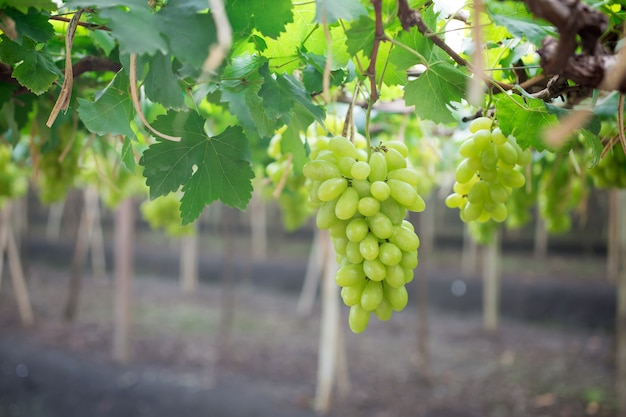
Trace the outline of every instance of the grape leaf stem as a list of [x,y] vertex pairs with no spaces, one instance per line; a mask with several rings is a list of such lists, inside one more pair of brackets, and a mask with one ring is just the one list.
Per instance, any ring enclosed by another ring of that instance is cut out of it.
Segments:
[[378,90],[376,80],[376,64],[380,43],[382,41],[387,39],[385,35],[382,20],[382,0],[370,0],[374,8],[375,18],[375,33],[369,65],[367,71],[367,75],[370,81],[371,90],[370,95],[370,103],[372,104],[378,100]]

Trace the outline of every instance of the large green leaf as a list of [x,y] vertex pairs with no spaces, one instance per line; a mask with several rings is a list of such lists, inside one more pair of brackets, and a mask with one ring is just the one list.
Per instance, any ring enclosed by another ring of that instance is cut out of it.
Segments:
[[333,0],[316,0],[316,12],[315,21],[319,23],[325,23],[329,24],[334,23],[341,19],[351,21],[363,15],[367,15],[367,10],[359,0],[343,0],[339,1]]
[[420,118],[431,120],[438,123],[450,123],[456,121],[452,114],[452,103],[459,103],[464,97],[469,77],[451,64],[444,62],[439,62],[430,65],[426,71],[420,75],[417,79],[410,82],[405,86],[404,97],[406,104],[415,106],[415,112]]
[[558,121],[556,115],[548,112],[543,100],[527,97],[523,97],[513,94],[499,96],[496,102],[496,116],[500,127],[505,136],[512,135],[516,138],[517,142],[523,149],[531,147],[539,151],[546,149],[546,145],[543,138],[543,131],[548,127],[555,125]]
[[99,135],[111,134],[116,135],[123,135],[130,138],[134,138],[135,136],[130,124],[135,114],[130,95],[128,91],[129,87],[129,81],[124,71],[120,71],[106,88],[100,92],[95,101],[78,98],[79,107],[78,112],[80,118],[88,130]]
[[150,197],[154,198],[182,188],[184,194],[181,200],[181,216],[184,224],[190,223],[197,219],[205,206],[218,199],[228,206],[244,209],[250,200],[252,190],[251,179],[255,176],[247,159],[249,151],[248,143],[240,127],[230,127],[217,136],[209,137],[204,130],[204,120],[199,114],[192,112],[183,113],[170,111],[167,115],[160,116],[154,123],[154,127],[164,133],[182,138],[179,143],[157,138],[157,142],[144,151],[140,163],[144,168],[143,175],[147,178],[146,183],[150,188]]
[[182,109],[185,103],[183,93],[176,77],[172,70],[172,63],[170,57],[157,53],[150,59],[150,67],[145,79],[144,86],[146,94],[150,100],[161,104],[168,109]]
[[156,14],[145,4],[143,5],[125,9],[115,8],[106,8],[100,11],[100,16],[108,20],[107,25],[111,30],[111,34],[118,40],[120,47],[120,53],[125,54],[136,53],[140,55],[145,54],[152,55],[158,52],[165,54],[169,52],[167,43],[162,34],[162,28]]
[[352,23],[350,27],[346,32],[347,41],[346,43],[347,49],[351,56],[355,56],[362,51],[365,56],[370,57],[371,55],[375,34],[375,21],[367,15],[366,16],[362,16],[356,21]]
[[226,2],[225,8],[234,30],[240,32],[252,31],[253,27],[264,35],[274,39],[278,37],[280,33],[284,31],[286,24],[293,21],[293,5],[291,0],[230,0]]
[[15,9],[7,9],[4,11],[6,15],[12,19],[15,25],[15,29],[18,36],[15,41],[20,44],[22,43],[22,38],[25,36],[36,42],[46,42],[54,36],[54,28],[49,22],[49,15],[46,13],[40,13],[31,8],[27,13],[23,13]]
[[0,0],[0,8],[11,7],[15,8],[19,10],[24,13],[27,13],[30,7],[37,10],[52,11],[57,10],[57,4],[52,0]]
[[34,93],[40,95],[48,90],[56,80],[62,77],[63,75],[45,49],[40,51],[36,49],[32,40],[28,39],[23,39],[22,45],[12,41],[5,35],[0,36],[0,61],[14,66],[12,77],[16,79],[19,83]]
[[514,36],[527,39],[532,43],[541,47],[542,40],[549,35],[554,36],[555,32],[554,28],[546,23],[538,20],[528,12],[523,2],[511,1],[492,1],[488,2],[487,9],[491,18],[496,24],[504,27]]

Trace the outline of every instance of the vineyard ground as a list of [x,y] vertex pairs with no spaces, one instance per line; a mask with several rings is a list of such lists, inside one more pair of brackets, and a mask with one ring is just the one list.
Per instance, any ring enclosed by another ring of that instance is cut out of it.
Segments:
[[[111,284],[86,276],[77,321],[69,326],[61,320],[66,293],[71,247],[67,242],[51,244],[40,236],[27,241],[29,283],[38,321],[33,329],[20,327],[8,278],[0,294],[0,416],[65,417],[206,415],[211,416],[310,416],[315,389],[320,314],[318,305],[308,318],[297,317],[297,298],[309,243],[290,239],[273,239],[266,262],[235,264],[233,270],[237,279],[234,319],[229,336],[227,354],[218,360],[218,343],[221,287],[218,279],[227,259],[214,247],[221,244],[214,239],[200,240],[202,251],[218,256],[200,256],[201,286],[194,295],[181,295],[178,284],[177,245],[139,234],[136,249],[138,275],[135,284],[133,364],[128,366],[116,365],[110,361],[112,303]],[[415,323],[416,312],[413,305],[384,324],[374,320],[364,334],[352,335],[346,327],[346,310],[342,310],[351,391],[346,396],[335,396],[330,416],[421,417],[613,416],[615,394],[612,383],[614,375],[612,330],[606,323],[611,313],[612,288],[599,277],[589,277],[590,270],[601,275],[603,267],[599,259],[551,257],[542,264],[522,255],[504,256],[503,311],[507,312],[496,335],[484,334],[474,298],[480,298],[480,284],[475,277],[463,277],[458,268],[459,251],[447,249],[436,252],[429,269],[432,376],[430,384],[417,374]],[[467,285],[464,297],[451,296],[450,284],[459,279]],[[239,254],[246,254],[246,241],[236,240],[233,244]],[[533,308],[528,308],[538,287],[545,290]],[[529,292],[520,292],[523,284]]]

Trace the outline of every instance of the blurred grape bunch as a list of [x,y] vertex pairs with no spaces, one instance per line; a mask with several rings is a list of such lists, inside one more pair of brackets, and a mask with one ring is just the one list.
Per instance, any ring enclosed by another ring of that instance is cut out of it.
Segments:
[[25,168],[21,167],[14,159],[10,147],[5,144],[0,144],[0,208],[10,201],[22,197],[28,191],[28,183],[29,171]]
[[148,222],[151,228],[156,230],[161,229],[169,236],[176,238],[196,234],[196,229],[192,223],[182,226],[182,220],[180,212],[180,196],[175,193],[170,193],[152,200],[146,200],[141,204],[140,209],[144,219]]

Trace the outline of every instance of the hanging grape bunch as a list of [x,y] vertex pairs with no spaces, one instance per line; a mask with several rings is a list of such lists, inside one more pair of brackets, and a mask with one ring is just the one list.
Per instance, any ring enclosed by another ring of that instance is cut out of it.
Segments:
[[356,148],[352,142],[339,135],[329,140],[327,149],[319,151],[303,168],[304,175],[311,181],[311,201],[320,207],[315,220],[319,229],[329,229],[339,266],[334,281],[342,287],[341,296],[345,304],[350,307],[349,326],[353,332],[360,333],[366,329],[372,312],[381,320],[389,320],[394,312],[403,310],[408,303],[408,294],[405,285],[413,280],[413,271],[418,262],[419,239],[410,222],[405,220],[407,210],[418,212],[425,210],[425,202],[417,191],[419,177],[416,171],[407,166],[408,149],[404,143],[397,141],[388,141],[372,149],[369,156],[366,150]]
[[626,188],[626,155],[621,144],[616,144],[596,165],[588,171],[596,188]]
[[513,189],[521,187],[525,184],[525,176],[515,167],[527,165],[531,159],[530,151],[521,149],[512,136],[505,137],[499,128],[492,129],[493,125],[492,119],[485,117],[480,117],[472,121],[469,127],[471,134],[462,144],[459,151],[463,158],[456,170],[454,192],[447,197],[446,204],[449,208],[460,208],[460,218],[467,223],[474,221],[486,222],[492,219],[497,222],[502,222],[507,218],[508,212],[506,205]]

